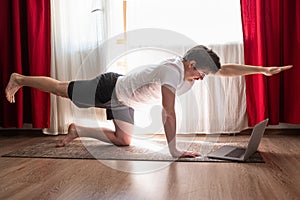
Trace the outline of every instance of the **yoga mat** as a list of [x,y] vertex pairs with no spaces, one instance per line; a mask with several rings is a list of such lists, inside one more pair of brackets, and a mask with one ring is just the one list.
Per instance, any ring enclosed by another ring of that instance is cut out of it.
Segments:
[[[73,141],[65,147],[56,148],[55,144],[59,141],[55,140],[44,140],[35,144],[23,147],[17,150],[1,156],[4,157],[38,158],[67,159],[87,159],[110,160],[123,160],[146,161],[189,162],[232,162],[230,161],[207,158],[205,155],[211,151],[229,143],[222,143],[191,142],[181,141],[177,142],[178,149],[191,150],[201,153],[201,156],[194,158],[174,158],[169,154],[167,145],[165,140],[135,140],[131,146],[120,147],[110,144],[104,143],[100,141],[91,139],[85,140],[77,140],[79,139]],[[250,163],[265,163],[260,153],[256,152],[245,162]],[[230,143],[232,145],[242,146],[246,144],[242,142],[240,143]]]

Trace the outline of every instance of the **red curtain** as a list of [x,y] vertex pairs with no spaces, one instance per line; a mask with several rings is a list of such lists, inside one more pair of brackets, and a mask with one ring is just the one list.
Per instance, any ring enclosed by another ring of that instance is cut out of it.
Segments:
[[1,94],[0,101],[1,105],[0,116],[0,126],[5,127],[22,127],[24,123],[32,123],[34,128],[42,128],[49,127],[50,115],[50,95],[33,89],[23,88],[16,95],[16,104],[9,104],[5,97],[4,90],[12,72],[17,72],[26,75],[39,75],[50,76],[50,54],[51,50],[50,27],[50,0],[1,0],[0,5],[0,25],[1,29],[0,34],[0,40],[1,44],[0,51],[1,89]]
[[244,38],[245,63],[251,65],[272,66],[295,65],[292,69],[271,77],[265,77],[262,75],[252,75],[246,77],[246,86],[247,106],[249,126],[253,126],[260,121],[266,118],[270,119],[269,123],[274,125],[280,122],[300,124],[300,94],[298,91],[300,87],[300,80],[299,76],[300,72],[300,1],[296,0],[241,0],[242,18]]

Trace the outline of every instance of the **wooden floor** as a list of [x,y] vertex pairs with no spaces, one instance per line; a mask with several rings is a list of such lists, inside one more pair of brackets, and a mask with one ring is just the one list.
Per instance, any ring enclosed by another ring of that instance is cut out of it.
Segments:
[[[300,199],[300,135],[291,135],[281,132],[281,134],[269,134],[265,135],[259,148],[266,163],[245,164],[241,163],[194,163],[179,162],[171,163],[163,168],[151,172],[138,174],[126,172],[114,169],[99,161],[95,160],[42,159],[12,158],[0,157],[0,200],[53,199],[57,200],[122,199],[153,199],[157,200],[164,199],[203,199],[224,200],[235,199],[242,200],[253,199],[257,200],[264,199],[272,199],[285,200]],[[6,154],[23,146],[49,138],[58,139],[54,136],[45,136],[40,133],[12,134],[12,132],[5,134],[0,134],[0,155]],[[115,165],[132,169],[145,166],[158,164],[155,162],[113,161]],[[222,136],[221,139],[230,141],[247,139],[248,135],[240,135],[236,136]]]

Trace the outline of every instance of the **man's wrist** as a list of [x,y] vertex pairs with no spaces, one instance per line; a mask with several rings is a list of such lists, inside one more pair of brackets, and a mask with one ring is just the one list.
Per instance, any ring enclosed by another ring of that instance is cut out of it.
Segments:
[[169,149],[170,154],[174,156],[178,156],[180,153],[180,151],[176,148],[174,149]]

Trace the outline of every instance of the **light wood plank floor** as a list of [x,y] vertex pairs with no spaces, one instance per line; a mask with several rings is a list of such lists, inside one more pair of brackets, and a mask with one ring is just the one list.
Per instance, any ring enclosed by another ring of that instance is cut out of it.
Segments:
[[[290,135],[281,130],[281,134],[265,134],[259,149],[267,163],[246,164],[242,163],[193,163],[179,162],[173,163],[161,169],[146,173],[137,174],[124,172],[114,169],[96,160],[47,159],[10,158],[0,157],[0,200],[54,199],[64,200],[115,199],[153,199],[157,200],[174,199],[211,199],[215,200],[244,199],[253,199],[257,200],[264,199],[272,199],[285,200],[300,199],[300,135]],[[61,137],[45,136],[40,133],[10,134],[0,134],[0,156],[26,145],[49,138],[57,139]],[[140,167],[158,164],[154,162],[114,161],[114,164],[128,168]],[[247,140],[248,135],[240,135],[236,136],[223,136],[219,139],[227,141]],[[199,136],[200,141],[204,136]]]

